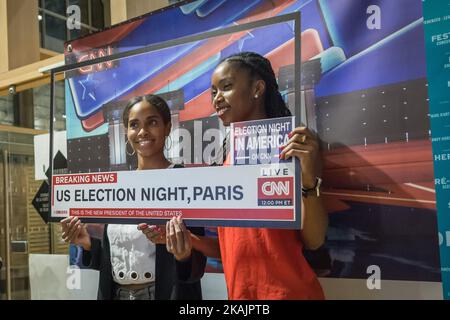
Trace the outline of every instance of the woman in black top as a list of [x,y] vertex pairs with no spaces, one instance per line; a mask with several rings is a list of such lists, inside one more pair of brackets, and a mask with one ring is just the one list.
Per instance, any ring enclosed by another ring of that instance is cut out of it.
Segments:
[[[105,225],[102,240],[91,237],[88,233],[85,225],[76,217],[70,217],[61,221],[64,241],[83,246],[83,264],[100,271],[98,299],[118,299],[122,300],[147,299],[202,299],[200,280],[203,275],[206,262],[205,256],[191,247],[191,243],[187,241],[183,247],[176,251],[169,247],[173,254],[168,252],[164,239],[164,232],[158,233],[156,228],[145,226],[138,229],[134,226],[126,225]],[[127,132],[127,142],[132,148],[138,159],[138,170],[159,169],[176,167],[166,159],[163,152],[166,139],[171,129],[171,119],[170,110],[165,101],[158,96],[149,94],[132,99],[125,108],[123,114],[123,122]],[[200,236],[204,234],[204,228],[190,228],[189,231]],[[153,232],[151,237],[148,232]]]

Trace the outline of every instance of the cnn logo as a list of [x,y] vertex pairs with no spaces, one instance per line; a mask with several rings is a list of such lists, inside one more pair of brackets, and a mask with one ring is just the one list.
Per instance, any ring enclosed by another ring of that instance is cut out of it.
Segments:
[[267,196],[271,196],[276,195],[280,196],[283,195],[287,195],[289,194],[290,186],[290,181],[281,182],[283,181],[276,182],[272,181],[267,181],[262,184],[262,193]]
[[293,177],[273,177],[269,178],[258,178],[258,199],[288,199],[292,198],[294,182],[293,184]]

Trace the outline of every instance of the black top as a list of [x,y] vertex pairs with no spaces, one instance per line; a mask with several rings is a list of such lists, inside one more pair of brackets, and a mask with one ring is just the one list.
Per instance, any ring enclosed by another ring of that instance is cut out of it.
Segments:
[[[181,262],[176,260],[173,255],[166,250],[166,246],[162,244],[156,244],[155,272],[155,300],[201,300],[202,296],[200,280],[204,273],[206,262],[206,257],[201,253],[193,249],[190,258]],[[117,285],[113,279],[111,261],[109,240],[107,234],[107,225],[105,225],[102,241],[91,237],[91,251],[83,250],[82,263],[90,268],[96,269],[100,271],[98,297],[99,300],[109,300],[113,298],[115,289]],[[204,228],[188,228],[193,234],[204,236]]]

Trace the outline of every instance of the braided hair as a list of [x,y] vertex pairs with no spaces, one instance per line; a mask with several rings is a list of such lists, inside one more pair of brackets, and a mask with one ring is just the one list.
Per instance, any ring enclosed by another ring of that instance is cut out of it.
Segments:
[[291,116],[291,112],[286,105],[280,93],[277,81],[272,67],[270,61],[266,58],[254,52],[242,52],[233,54],[222,60],[219,64],[226,62],[231,64],[239,68],[245,68],[253,79],[262,79],[265,83],[266,87],[264,95],[264,106],[266,114],[269,118],[273,118]]

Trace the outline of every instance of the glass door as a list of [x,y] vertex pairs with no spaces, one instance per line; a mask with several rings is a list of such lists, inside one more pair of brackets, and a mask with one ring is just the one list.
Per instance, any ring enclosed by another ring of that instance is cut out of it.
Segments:
[[10,204],[5,201],[6,197],[6,179],[5,174],[6,170],[4,157],[4,153],[2,151],[0,154],[0,213],[1,211],[0,218],[0,299],[3,300],[7,297],[7,283],[6,279],[11,277],[7,274],[7,270],[9,271],[8,265],[10,264],[9,259],[10,254],[6,249],[10,247],[6,243],[9,238],[6,235],[6,225],[9,225],[9,220],[6,224],[6,218],[10,216],[5,213],[9,208],[5,207]]
[[0,126],[0,261],[2,265],[0,269],[0,300],[9,299],[13,300],[30,299],[29,268],[28,262],[29,254],[40,253],[68,254],[68,245],[61,239],[61,229],[59,224],[45,223],[32,205],[32,201],[43,181],[35,180],[34,155],[34,135],[40,131],[25,129],[13,129],[21,132],[1,131],[7,126]]
[[0,256],[3,262],[0,272],[0,299],[29,299],[29,274],[28,270],[29,236],[29,216],[31,201],[38,185],[34,180],[34,164],[33,135],[7,132],[0,132],[0,248]]

